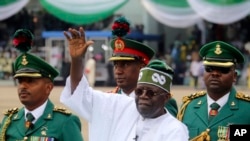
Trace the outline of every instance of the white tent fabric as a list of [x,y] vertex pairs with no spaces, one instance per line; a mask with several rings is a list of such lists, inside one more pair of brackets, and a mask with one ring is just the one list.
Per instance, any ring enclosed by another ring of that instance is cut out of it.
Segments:
[[246,0],[241,2],[229,3],[219,4],[213,3],[207,0],[188,0],[189,3],[193,10],[204,19],[212,23],[221,24],[230,24],[240,20],[244,18],[248,15],[250,14],[250,0]]
[[0,5],[0,21],[3,20],[4,20],[10,17],[19,12],[22,8],[26,6],[29,1],[30,0],[16,0],[18,1],[13,1],[15,2],[11,3],[4,5]]
[[198,15],[189,7],[173,7],[164,5],[160,5],[150,0],[141,0],[142,5],[143,5],[149,14],[162,24],[170,26],[170,27],[183,28],[189,27],[194,25],[201,20],[202,20],[199,15]]

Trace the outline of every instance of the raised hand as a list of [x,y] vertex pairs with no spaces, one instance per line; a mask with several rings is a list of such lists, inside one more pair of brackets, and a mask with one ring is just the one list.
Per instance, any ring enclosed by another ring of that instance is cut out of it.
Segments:
[[80,27],[78,32],[76,29],[70,28],[69,27],[68,32],[64,31],[64,34],[67,39],[69,43],[69,52],[72,59],[79,59],[84,57],[82,56],[84,56],[86,52],[88,47],[92,44],[93,44],[93,41],[86,41],[85,37],[85,33],[83,27]]

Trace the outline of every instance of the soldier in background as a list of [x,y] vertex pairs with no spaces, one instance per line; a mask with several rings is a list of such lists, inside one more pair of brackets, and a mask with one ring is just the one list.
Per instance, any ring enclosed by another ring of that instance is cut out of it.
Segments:
[[[113,25],[113,33],[116,37],[111,42],[111,46],[113,50],[113,52],[112,56],[109,60],[113,62],[113,70],[114,76],[117,86],[111,93],[115,93],[129,96],[134,98],[135,94],[134,89],[136,88],[137,84],[138,76],[139,78],[140,69],[146,66],[153,57],[155,54],[154,50],[150,47],[140,42],[122,37],[117,33],[115,29],[123,19],[122,18],[118,18]],[[167,102],[165,106],[172,115],[176,117],[178,110],[177,104],[175,99],[174,98],[170,98],[168,102]],[[122,45],[121,42],[121,37],[122,39]]]

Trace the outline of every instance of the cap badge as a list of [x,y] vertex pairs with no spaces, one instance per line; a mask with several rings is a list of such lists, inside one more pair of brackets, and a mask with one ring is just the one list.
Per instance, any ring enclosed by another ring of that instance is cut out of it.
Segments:
[[28,63],[28,62],[25,55],[22,56],[22,60],[21,64],[23,65],[27,65]]
[[222,53],[222,52],[221,48],[219,44],[217,44],[216,47],[215,51],[213,52],[218,55]]
[[122,51],[124,49],[125,45],[123,40],[117,39],[115,42],[115,50],[121,50]]

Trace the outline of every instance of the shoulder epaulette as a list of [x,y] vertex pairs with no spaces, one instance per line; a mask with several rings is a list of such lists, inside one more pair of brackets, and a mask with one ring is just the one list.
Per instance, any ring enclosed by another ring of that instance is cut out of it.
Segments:
[[194,93],[188,96],[184,96],[182,100],[183,104],[184,103],[188,101],[192,100],[201,96],[205,95],[207,93],[204,91],[200,91],[195,93]]
[[177,115],[177,120],[178,118],[181,122],[182,121],[186,108],[189,103],[194,99],[202,96],[206,94],[206,92],[204,91],[200,91],[195,93],[194,93],[188,96],[184,96],[182,100],[183,103],[178,114]]
[[58,112],[69,115],[70,114],[72,113],[65,108],[61,107],[54,107],[53,111]]
[[4,112],[3,114],[7,116],[11,114],[13,114],[17,113],[19,109],[15,107],[16,108],[12,108],[5,111]]
[[250,96],[242,93],[241,92],[237,92],[236,97],[236,98],[241,99],[246,101],[250,101]]

